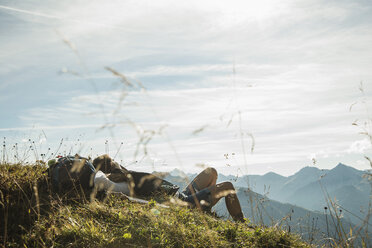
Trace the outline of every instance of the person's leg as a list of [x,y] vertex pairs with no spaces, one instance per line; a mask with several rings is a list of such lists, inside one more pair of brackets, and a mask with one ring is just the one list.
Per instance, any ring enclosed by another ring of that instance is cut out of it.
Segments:
[[243,215],[239,200],[236,194],[235,189],[232,183],[230,182],[224,182],[213,186],[209,187],[210,193],[211,191],[210,202],[211,206],[214,206],[222,197],[226,197],[225,201],[227,209],[229,213],[235,221],[244,221],[244,215]]
[[222,197],[226,197],[226,206],[230,214],[234,220],[239,221],[244,221],[244,216],[242,212],[239,200],[236,194],[235,189],[231,182],[226,182],[220,183],[216,185],[217,177],[218,175],[216,170],[212,167],[208,167],[195,177],[193,181],[187,186],[183,193],[187,195],[186,201],[194,204],[201,209],[202,205],[198,202],[204,201],[209,204],[208,208],[213,207]]
[[186,195],[190,195],[195,193],[201,190],[212,186],[216,184],[217,179],[218,175],[216,170],[211,167],[209,167],[205,169],[195,177],[189,185],[185,188],[184,192]]

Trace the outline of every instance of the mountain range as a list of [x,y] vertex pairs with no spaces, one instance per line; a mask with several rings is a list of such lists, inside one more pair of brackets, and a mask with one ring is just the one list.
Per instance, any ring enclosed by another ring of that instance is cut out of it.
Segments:
[[[304,167],[293,175],[287,177],[271,172],[264,175],[246,175],[241,177],[219,174],[218,182],[230,181],[235,185],[245,216],[256,224],[271,225],[280,225],[300,234],[309,241],[317,240],[331,236],[335,238],[340,225],[346,230],[364,225],[371,227],[370,223],[365,224],[366,217],[371,210],[370,201],[372,185],[366,174],[370,172],[362,171],[340,163],[331,170],[319,169],[315,167]],[[182,188],[186,186],[185,177],[192,179],[197,174],[186,174],[176,168],[168,174],[165,179],[178,185]],[[228,217],[224,204],[221,200],[214,208],[218,215]],[[335,226],[338,218],[340,222]]]
[[246,187],[257,193],[266,195],[271,199],[276,200],[280,202],[293,204],[310,210],[323,212],[325,207],[331,208],[333,206],[337,207],[343,212],[343,216],[353,223],[358,225],[362,223],[368,213],[371,193],[371,183],[366,176],[367,172],[358,170],[352,167],[340,163],[331,170],[322,170],[315,167],[305,167],[293,175],[286,177],[270,172],[262,176],[254,175],[243,176],[234,180],[232,176],[221,176],[221,180],[232,180],[236,187]]

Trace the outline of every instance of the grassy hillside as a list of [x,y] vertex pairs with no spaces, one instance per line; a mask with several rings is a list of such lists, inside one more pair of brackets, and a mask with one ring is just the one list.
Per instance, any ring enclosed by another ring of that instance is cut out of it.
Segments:
[[41,165],[26,166],[1,164],[0,172],[0,246],[7,247],[148,247],[311,247],[295,236],[276,228],[249,227],[249,223],[235,223],[219,219],[211,215],[205,214],[198,211],[170,203],[167,199],[156,198],[159,202],[161,199],[168,208],[161,205],[152,200],[145,204],[135,203],[114,195],[108,196],[102,195],[92,198],[90,192],[83,192],[77,188],[68,194],[58,196],[51,192],[45,166]]

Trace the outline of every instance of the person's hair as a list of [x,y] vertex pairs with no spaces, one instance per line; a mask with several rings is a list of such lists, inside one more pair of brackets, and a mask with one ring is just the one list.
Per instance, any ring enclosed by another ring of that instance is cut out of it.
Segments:
[[99,156],[93,160],[93,166],[94,166],[96,170],[100,170],[105,173],[107,174],[110,173],[122,173],[126,174],[128,171],[122,167],[116,162],[112,160],[112,159],[109,155],[105,154],[100,156]]
[[93,160],[93,166],[97,169],[95,170],[100,170],[105,173],[111,173],[112,171],[112,159],[106,154],[105,154],[98,157]]

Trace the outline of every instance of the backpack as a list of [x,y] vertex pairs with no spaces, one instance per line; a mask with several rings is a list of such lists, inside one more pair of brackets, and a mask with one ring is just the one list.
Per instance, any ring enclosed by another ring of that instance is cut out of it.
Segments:
[[64,157],[60,157],[57,161],[52,160],[48,162],[49,166],[49,176],[51,180],[53,189],[57,191],[67,191],[72,189],[76,187],[80,187],[84,190],[90,190],[93,186],[93,180],[95,173],[95,169],[89,159],[80,156],[76,154],[75,156],[69,155]]

